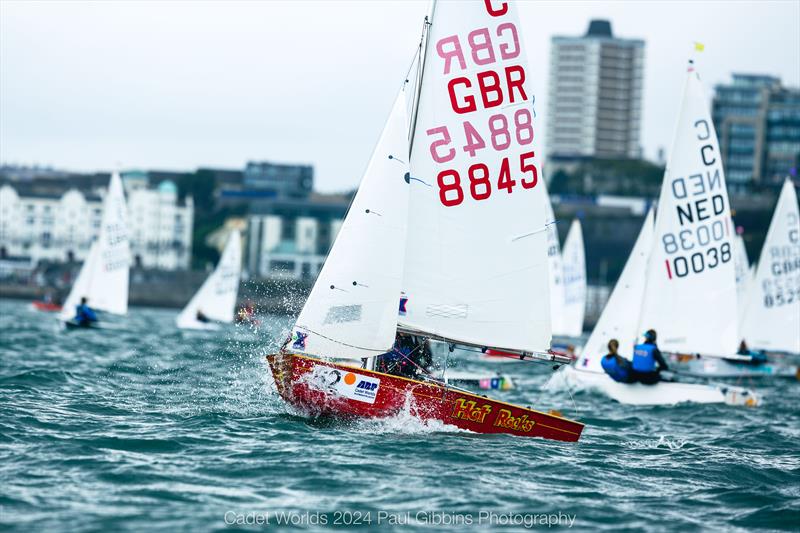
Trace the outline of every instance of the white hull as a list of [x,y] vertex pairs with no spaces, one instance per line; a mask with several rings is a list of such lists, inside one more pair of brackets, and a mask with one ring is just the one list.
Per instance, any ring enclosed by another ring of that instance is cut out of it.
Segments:
[[662,405],[666,406],[684,403],[699,403],[703,404],[724,403],[735,405],[756,405],[759,401],[757,396],[751,391],[736,387],[670,382],[661,382],[654,385],[626,384],[615,382],[605,374],[578,370],[570,365],[555,373],[546,386],[551,389],[566,388],[572,390],[590,390],[603,393],[621,404],[647,406]]
[[697,377],[728,378],[757,377],[786,377],[790,378],[797,377],[799,369],[794,365],[775,364],[771,363],[753,364],[731,362],[718,358],[707,357],[692,359],[688,361],[674,361],[670,364],[670,368],[680,374]]

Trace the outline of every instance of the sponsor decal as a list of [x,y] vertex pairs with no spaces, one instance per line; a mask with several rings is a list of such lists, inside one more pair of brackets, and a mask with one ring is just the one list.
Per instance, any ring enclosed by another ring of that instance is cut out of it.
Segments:
[[402,316],[406,316],[407,312],[406,306],[408,301],[408,298],[404,296],[401,296],[399,304],[399,315]]
[[338,369],[317,365],[312,372],[312,380],[318,387],[346,398],[373,404],[379,390],[380,384],[380,379]]
[[296,331],[293,335],[292,339],[294,343],[292,345],[293,349],[301,350],[305,350],[306,346],[306,340],[309,334]]
[[493,425],[495,426],[522,432],[530,432],[533,428],[536,422],[528,419],[528,415],[524,414],[518,417],[513,416],[511,411],[507,409],[500,409],[495,420]]
[[457,398],[454,403],[454,408],[451,416],[453,417],[480,423],[484,423],[487,416],[492,410],[492,406],[489,404],[485,404],[478,406],[476,402],[472,400],[467,400],[463,398]]

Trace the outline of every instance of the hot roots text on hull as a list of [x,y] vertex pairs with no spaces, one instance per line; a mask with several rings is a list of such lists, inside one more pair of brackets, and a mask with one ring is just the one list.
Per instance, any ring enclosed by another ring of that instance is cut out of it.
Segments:
[[393,416],[410,404],[413,415],[422,420],[438,420],[451,425],[478,433],[503,433],[571,442],[578,441],[584,426],[577,422],[452,388],[433,382],[424,382],[287,353],[278,353],[267,357],[279,394],[289,404],[309,414],[353,418],[369,417],[376,418]]

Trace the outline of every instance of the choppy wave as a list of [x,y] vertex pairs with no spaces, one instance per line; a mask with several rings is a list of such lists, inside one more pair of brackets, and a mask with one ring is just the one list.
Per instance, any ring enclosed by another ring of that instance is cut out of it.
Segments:
[[[542,389],[551,373],[547,367],[522,363],[502,365],[518,384],[517,390],[499,393],[504,399],[545,410],[554,409],[588,424],[581,442],[574,444],[470,433],[436,421],[420,422],[412,405],[388,419],[343,422],[302,416],[286,407],[278,395],[264,359],[285,337],[291,321],[286,317],[269,317],[259,330],[231,328],[212,334],[181,333],[173,328],[174,311],[132,309],[123,331],[59,331],[53,317],[32,311],[24,303],[4,302],[0,319],[0,526],[4,530],[224,530],[227,516],[264,516],[269,513],[322,513],[332,523],[336,512],[371,513],[373,530],[379,512],[398,517],[406,513],[446,513],[477,518],[480,512],[575,515],[575,527],[583,530],[796,529],[800,512],[799,383],[790,380],[746,382],[766,395],[764,408],[746,409],[721,405],[626,408],[588,390],[571,395],[565,388]],[[457,353],[452,366],[479,369],[488,364]],[[424,523],[413,519],[402,530],[427,529]],[[463,531],[463,526],[443,524],[436,530]]]

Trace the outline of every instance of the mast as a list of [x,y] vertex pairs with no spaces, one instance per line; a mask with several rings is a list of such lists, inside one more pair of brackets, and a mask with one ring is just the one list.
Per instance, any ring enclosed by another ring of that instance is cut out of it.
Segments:
[[419,46],[419,56],[415,92],[412,106],[409,133],[409,143],[408,152],[410,156],[412,150],[415,134],[418,111],[425,66],[426,61],[429,29],[432,24],[436,6],[437,0],[432,0],[428,15],[425,18],[421,39]]

